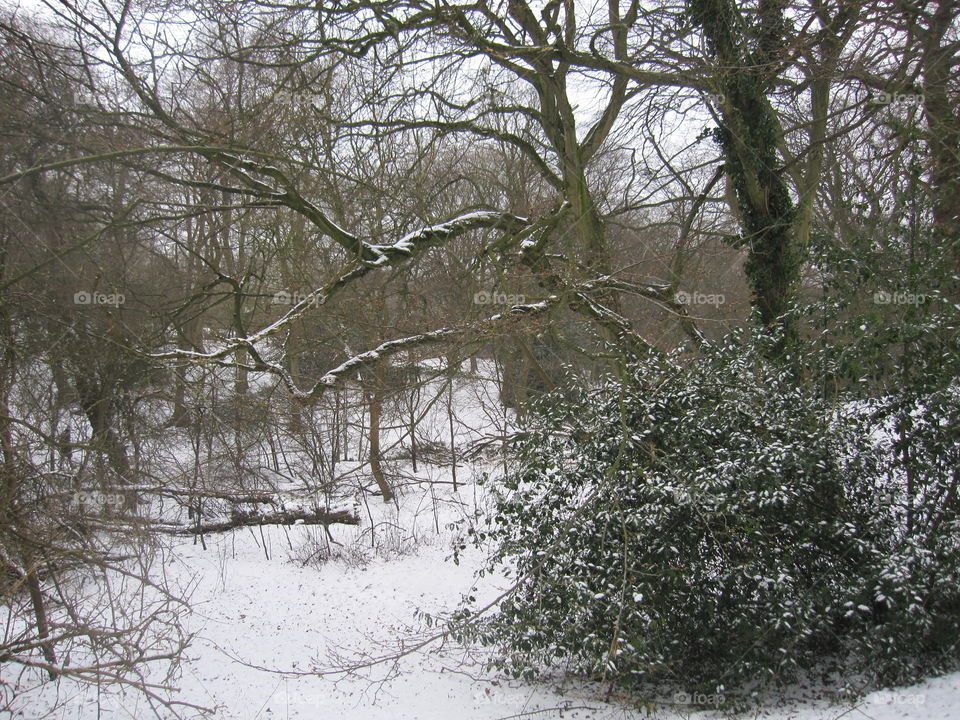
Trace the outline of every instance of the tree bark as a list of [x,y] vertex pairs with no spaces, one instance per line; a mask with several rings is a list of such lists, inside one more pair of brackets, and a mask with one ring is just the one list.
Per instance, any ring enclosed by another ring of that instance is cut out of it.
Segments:
[[372,387],[367,394],[368,398],[370,428],[369,435],[369,460],[372,474],[377,484],[385,503],[393,502],[394,493],[383,472],[381,460],[380,434],[383,394],[383,387],[376,369],[373,373]]
[[787,315],[799,276],[801,256],[796,243],[794,223],[797,213],[784,178],[783,164],[777,155],[783,133],[767,96],[770,79],[764,75],[764,68],[777,65],[770,60],[782,38],[784,4],[775,0],[761,4],[760,48],[755,56],[745,55],[738,23],[739,14],[731,0],[693,0],[690,4],[692,18],[703,30],[717,68],[716,84],[720,94],[721,123],[715,135],[724,155],[726,171],[734,189],[741,217],[742,243],[749,250],[745,269],[753,294],[753,302],[763,326],[780,326],[784,338],[774,352],[781,355],[796,336],[796,325]]
[[[50,666],[57,666],[57,661],[56,653],[52,642],[48,640],[50,632],[49,624],[38,575],[35,566],[29,553],[24,551],[24,564],[27,570],[26,581],[33,608],[37,632],[43,657]],[[51,680],[55,680],[58,672],[49,668],[48,673]]]
[[113,409],[113,400],[108,389],[104,387],[105,383],[78,374],[75,379],[76,389],[81,406],[91,426],[94,442],[107,458],[109,464],[122,483],[128,481],[130,474],[130,465],[125,446],[117,435],[114,427],[115,419]]
[[180,535],[198,535],[222,532],[249,526],[276,525],[290,526],[295,524],[312,525],[323,525],[336,524],[359,525],[359,517],[349,511],[320,511],[287,510],[270,513],[244,512],[237,511],[232,514],[230,520],[210,523],[162,528],[167,532]]
[[[927,143],[930,159],[930,183],[933,196],[933,217],[936,231],[946,250],[950,247],[954,256],[955,274],[960,278],[960,253],[956,249],[956,241],[960,233],[960,114],[957,110],[956,98],[951,97],[950,84],[955,75],[958,58],[957,43],[949,41],[949,28],[956,25],[960,4],[954,0],[940,0],[922,35],[923,108],[929,134]],[[960,300],[960,280],[954,280],[951,289],[953,300]]]

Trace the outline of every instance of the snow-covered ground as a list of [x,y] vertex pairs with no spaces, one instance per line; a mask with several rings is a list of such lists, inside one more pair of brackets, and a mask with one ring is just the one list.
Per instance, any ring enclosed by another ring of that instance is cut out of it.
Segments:
[[[604,688],[562,679],[537,684],[503,678],[485,667],[485,649],[459,647],[446,637],[409,651],[444,627],[429,621],[455,611],[465,596],[474,595],[481,601],[495,598],[506,584],[501,577],[475,575],[484,557],[479,549],[467,548],[455,563],[451,557],[464,529],[456,522],[470,516],[483,497],[474,481],[481,472],[496,470],[495,460],[459,465],[460,488],[453,490],[450,466],[420,464],[420,484],[407,485],[394,506],[373,498],[360,509],[361,526],[332,526],[334,544],[327,544],[322,528],[301,526],[238,530],[206,537],[206,550],[191,539],[173,541],[163,552],[163,569],[172,586],[191,590],[187,630],[195,635],[175,678],[177,700],[208,709],[217,720],[294,719],[389,720],[468,720],[574,718],[711,718],[720,714],[692,710],[683,697],[658,698],[642,709],[604,698]],[[813,699],[772,701],[743,715],[781,720],[822,720],[848,718],[937,720],[960,717],[960,673],[838,704]],[[148,718],[152,714],[142,695],[60,681],[39,684],[20,677],[24,685],[5,717],[89,720],[96,718]],[[455,398],[458,445],[496,430],[476,386],[465,383]],[[430,422],[440,437],[450,418],[439,406]],[[199,711],[183,708],[182,718],[203,717]],[[19,678],[3,674],[0,680],[10,686]],[[318,551],[328,559],[302,562]],[[414,475],[407,464],[402,473]]]
[[[338,718],[344,720],[449,720],[494,720],[500,718],[710,718],[719,714],[687,711],[667,697],[661,705],[640,710],[604,700],[602,689],[573,683],[532,684],[503,678],[484,669],[481,649],[462,649],[440,640],[400,659],[345,673],[321,674],[392,654],[438,632],[436,627],[427,627],[421,614],[439,615],[456,609],[464,595],[475,591],[480,598],[493,597],[501,587],[497,578],[485,578],[482,587],[474,589],[478,551],[468,550],[456,565],[450,558],[451,531],[442,526],[440,535],[423,534],[414,553],[372,558],[360,550],[318,566],[301,567],[294,559],[301,548],[321,539],[316,528],[274,529],[263,536],[246,531],[209,538],[206,550],[187,541],[172,548],[166,569],[173,579],[195,583],[189,629],[197,635],[180,672],[178,699],[212,709],[214,718],[229,720]],[[776,720],[827,720],[849,718],[938,720],[960,716],[960,674],[953,674],[912,687],[873,693],[850,704],[834,705],[824,702],[781,702],[746,714]],[[64,702],[52,718],[142,718],[150,713],[138,694],[97,693],[96,688],[77,689],[63,682],[59,696]],[[21,708],[22,717],[40,717],[53,696],[50,683]],[[411,493],[405,497],[400,509],[378,508],[381,519],[408,520],[421,500]],[[401,535],[383,541],[401,548]],[[355,542],[370,541],[358,533]],[[447,509],[445,521],[455,514]]]

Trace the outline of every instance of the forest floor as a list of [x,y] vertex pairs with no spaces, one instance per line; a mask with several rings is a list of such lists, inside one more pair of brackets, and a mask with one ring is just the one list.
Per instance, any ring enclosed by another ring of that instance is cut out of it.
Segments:
[[[486,575],[477,587],[475,573],[483,558],[479,550],[468,548],[454,564],[451,546],[460,533],[448,526],[463,514],[449,489],[435,519],[427,499],[408,492],[398,505],[373,508],[381,533],[372,540],[362,527],[334,530],[343,547],[333,546],[336,556],[321,563],[300,564],[305,554],[325,546],[321,530],[313,527],[273,528],[261,535],[248,529],[206,538],[207,549],[188,541],[170,548],[166,570],[173,583],[192,586],[190,629],[196,635],[180,671],[178,699],[213,709],[213,717],[224,720],[338,719],[343,720],[467,720],[577,718],[706,718],[726,716],[678,706],[675,698],[660,698],[644,709],[604,699],[603,688],[561,680],[532,683],[507,679],[485,669],[482,651],[439,640],[405,656],[368,667],[357,667],[376,657],[388,657],[438,632],[427,624],[423,613],[439,617],[456,609],[466,595],[493,599],[505,585],[504,579]],[[825,701],[779,699],[741,715],[779,720],[820,720],[850,718],[881,720],[942,720],[960,716],[960,673],[933,679],[914,687],[874,693],[847,704],[835,705]],[[138,694],[103,692],[61,684],[56,718],[147,718],[151,713]],[[37,711],[52,698],[52,684],[35,698]],[[458,494],[465,498],[473,491],[468,485]]]
[[[453,490],[451,466],[423,464],[416,474],[405,460],[392,463],[393,472],[421,481],[406,484],[394,505],[373,497],[355,507],[362,520],[360,526],[331,525],[333,545],[317,526],[246,528],[205,537],[206,548],[190,539],[173,542],[162,552],[162,569],[170,586],[186,589],[190,606],[186,630],[195,635],[174,678],[177,700],[209,709],[216,720],[506,720],[568,718],[730,718],[729,712],[695,710],[682,696],[654,697],[642,706],[604,697],[606,688],[559,677],[534,683],[505,678],[487,667],[484,648],[463,648],[449,638],[438,638],[411,652],[414,647],[441,632],[443,625],[430,622],[456,611],[466,596],[475,596],[480,607],[498,596],[509,583],[495,575],[476,576],[484,561],[483,548],[466,547],[455,562],[452,549],[463,541],[465,525],[485,500],[475,481],[484,472],[498,469],[487,460],[459,465],[460,488]],[[780,720],[941,720],[960,717],[960,672],[905,688],[873,693],[847,702],[830,701],[830,688],[814,687],[772,697],[738,716]],[[81,720],[152,717],[141,693],[61,682],[23,685],[13,717]],[[463,396],[457,399],[457,419],[461,426],[489,432],[475,399]],[[203,717],[197,711],[182,709],[183,718]],[[431,421],[441,428],[442,416]]]

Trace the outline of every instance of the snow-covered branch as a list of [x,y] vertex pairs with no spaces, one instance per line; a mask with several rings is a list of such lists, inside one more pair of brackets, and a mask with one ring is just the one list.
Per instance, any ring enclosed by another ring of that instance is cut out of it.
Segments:
[[307,294],[277,320],[249,335],[232,339],[219,349],[209,352],[200,352],[182,349],[159,353],[143,353],[144,357],[159,361],[182,360],[202,363],[219,361],[243,349],[248,350],[258,363],[250,369],[273,371],[273,365],[261,359],[257,350],[257,344],[287,327],[311,308],[325,304],[338,291],[376,269],[396,266],[415,257],[425,249],[443,244],[473,229],[486,228],[497,228],[516,233],[529,225],[531,221],[510,214],[494,211],[472,211],[436,225],[428,226],[405,236],[393,244],[376,245],[364,243],[366,260],[354,263],[330,283]]
[[387,341],[368,351],[355,355],[323,375],[313,387],[306,391],[299,391],[292,379],[285,369],[274,363],[258,368],[278,375],[284,383],[292,396],[301,400],[315,400],[326,390],[354,377],[360,368],[403,351],[427,345],[463,339],[475,340],[494,329],[501,329],[504,325],[525,318],[542,314],[560,303],[560,296],[552,295],[536,303],[514,305],[507,310],[479,321]]

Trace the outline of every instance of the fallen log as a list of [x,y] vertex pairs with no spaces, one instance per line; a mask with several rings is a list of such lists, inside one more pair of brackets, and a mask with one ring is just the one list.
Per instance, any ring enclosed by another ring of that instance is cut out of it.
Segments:
[[324,525],[337,524],[360,525],[360,518],[349,510],[326,511],[285,510],[280,512],[266,513],[234,511],[229,520],[217,522],[194,524],[170,528],[166,531],[176,534],[194,535],[224,532],[238,528],[265,525],[282,525],[289,526],[297,524],[310,525]]

